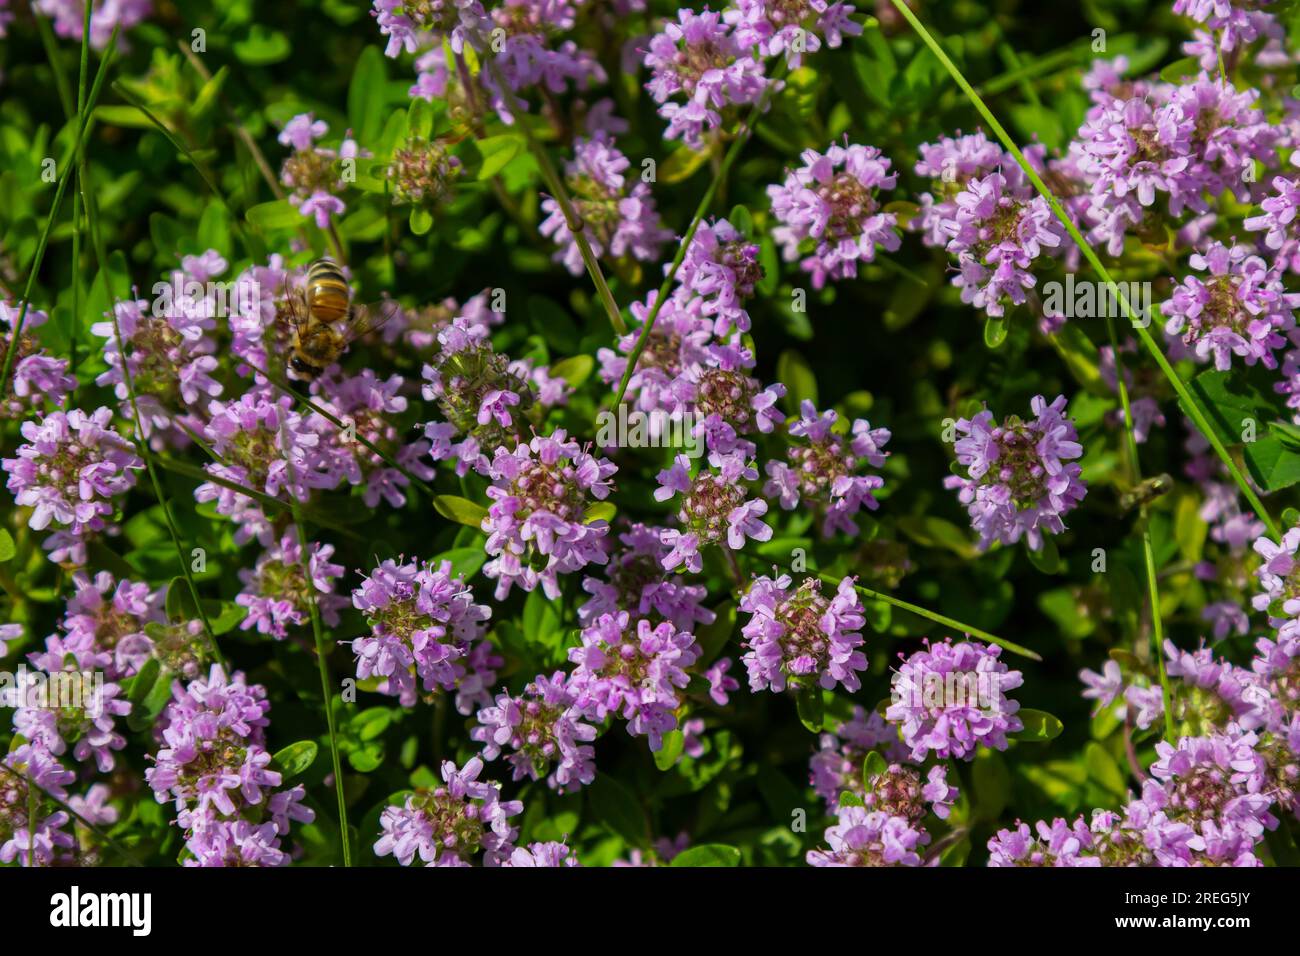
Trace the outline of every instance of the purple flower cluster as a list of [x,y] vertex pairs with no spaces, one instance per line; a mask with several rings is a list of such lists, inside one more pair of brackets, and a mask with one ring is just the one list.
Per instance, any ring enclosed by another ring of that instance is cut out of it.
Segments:
[[1028,422],[1011,415],[1000,425],[994,425],[992,413],[987,408],[970,419],[958,419],[955,427],[960,436],[954,447],[958,463],[966,468],[967,476],[952,475],[945,478],[945,486],[957,489],[960,502],[966,506],[983,549],[996,541],[1012,545],[1024,537],[1033,550],[1043,548],[1043,533],[1059,534],[1065,528],[1062,518],[1077,506],[1088,491],[1076,459],[1083,455],[1073,423],[1065,416],[1066,400],[1060,395],[1048,405],[1043,396],[1035,396],[1030,405],[1036,418]]
[[860,689],[859,673],[868,667],[860,631],[865,623],[864,612],[855,587],[856,577],[843,577],[833,597],[828,598],[821,593],[821,580],[809,576],[795,588],[788,574],[777,578],[757,577],[741,598],[737,609],[752,616],[742,629],[746,651],[741,659],[747,668],[751,691],[814,687],[833,689],[838,683],[851,693]]
[[768,460],[764,466],[768,477],[763,489],[766,496],[778,499],[783,510],[811,507],[821,515],[822,535],[828,539],[840,531],[855,537],[859,529],[851,517],[865,506],[872,511],[879,507],[873,493],[883,487],[884,481],[879,476],[854,474],[863,464],[881,468],[889,454],[881,450],[891,437],[890,430],[883,428],[872,429],[866,419],[854,419],[848,441],[834,430],[839,415],[832,409],[819,415],[811,400],[801,402],[801,419],[789,426],[790,437],[804,440],[798,444],[791,442],[788,461]]
[[951,237],[943,223],[955,220],[958,209],[955,199],[972,179],[983,177],[1005,165],[1011,165],[998,145],[989,140],[981,130],[971,134],[942,137],[934,143],[922,144],[918,149],[920,156],[915,165],[916,174],[933,179],[932,190],[920,194],[920,209],[908,224],[909,229],[920,233],[925,246],[946,247]]
[[878,198],[879,191],[894,189],[898,175],[890,171],[891,161],[875,147],[847,143],[843,146],[832,144],[824,154],[810,149],[802,153],[803,166],[789,172],[783,184],[768,186],[773,216],[780,222],[771,235],[781,245],[786,262],[800,261],[800,267],[811,275],[814,288],[821,289],[827,281],[856,277],[859,262],[869,263],[875,260],[877,246],[891,252],[900,248],[896,214],[883,211]]
[[540,675],[526,686],[522,695],[498,694],[494,705],[480,710],[477,715],[478,725],[470,733],[471,739],[483,742],[483,758],[494,761],[507,747],[511,752],[506,759],[511,764],[514,780],[546,778],[548,785],[561,792],[577,791],[595,778],[594,748],[589,743],[596,738],[597,729],[585,721],[586,715],[578,705],[579,694],[563,671],[557,671],[551,676]]
[[719,456],[717,466],[703,468],[692,477],[690,459],[679,454],[670,468],[660,472],[656,478],[660,485],[654,492],[655,500],[664,501],[681,494],[681,504],[676,516],[682,528],[667,528],[661,532],[661,541],[671,549],[661,563],[670,570],[684,564],[689,571],[698,572],[703,568],[702,547],[725,544],[731,551],[741,551],[747,539],[763,542],[772,538],[772,528],[760,519],[767,511],[767,503],[761,499],[748,499],[748,491],[741,481],[755,481],[759,474],[737,454]]
[[[107,45],[115,27],[120,27],[119,43],[123,43],[126,31],[149,16],[153,11],[151,0],[106,0],[92,8],[90,24],[90,45],[97,50],[101,50]],[[80,0],[34,0],[32,7],[36,13],[53,19],[55,32],[58,36],[80,41],[83,35],[85,8]]]
[[88,414],[80,409],[51,412],[42,419],[24,421],[20,429],[25,442],[17,447],[15,458],[0,460],[0,466],[8,475],[7,486],[18,506],[32,508],[26,524],[34,530],[43,530],[53,524],[66,530],[51,536],[45,543],[55,554],[64,553],[75,564],[85,564],[85,537],[105,530],[116,508],[114,499],[132,489],[144,462],[132,452],[130,443],[113,429],[111,411],[103,406]]
[[242,569],[237,573],[244,586],[234,601],[249,610],[239,627],[243,630],[255,629],[261,633],[283,641],[293,629],[309,621],[311,604],[315,603],[324,622],[332,627],[339,623],[339,611],[349,605],[347,599],[334,593],[334,582],[344,574],[344,567],[330,562],[334,545],[312,542],[307,545],[307,560],[303,561],[303,550],[294,531],[290,529],[258,558],[253,569]]
[[1247,366],[1259,362],[1269,369],[1277,367],[1276,351],[1288,345],[1286,334],[1295,328],[1293,310],[1300,306],[1300,294],[1286,293],[1280,278],[1246,246],[1228,246],[1214,241],[1202,252],[1193,253],[1188,261],[1195,270],[1208,273],[1206,280],[1191,274],[1174,287],[1171,298],[1160,307],[1167,319],[1165,330],[1170,337],[1181,335],[1181,344],[1194,353],[1198,361],[1212,361],[1218,370],[1230,369],[1233,355],[1241,357]]
[[582,645],[569,649],[569,660],[576,665],[569,679],[569,687],[575,696],[577,706],[591,719],[601,721],[611,714],[625,719],[630,736],[646,736],[653,751],[662,748],[662,735],[677,728],[677,710],[682,704],[681,692],[689,682],[688,668],[695,663],[701,653],[693,635],[665,621],[656,625],[644,618],[634,620],[627,612],[603,615],[581,632]]
[[[664,227],[657,212],[649,184],[643,180],[629,184],[625,174],[631,163],[607,136],[599,135],[589,139],[578,139],[574,145],[574,159],[566,165],[566,175],[575,213],[583,223],[584,233],[595,255],[649,262],[657,260],[663,246],[673,235]],[[542,209],[548,216],[540,225],[540,233],[561,245],[554,260],[563,263],[572,275],[581,275],[584,267],[581,252],[558,203],[552,196],[542,200]]]
[[856,805],[846,805],[837,810],[837,822],[825,831],[826,848],[807,852],[807,864],[816,867],[921,866],[922,860],[916,850],[928,841],[928,834],[912,825],[906,817],[892,815],[884,810],[872,810]]
[[328,124],[307,113],[293,116],[281,131],[278,142],[295,150],[283,163],[280,175],[280,183],[290,191],[289,200],[305,218],[313,219],[318,229],[328,229],[335,218],[341,218],[347,207],[340,195],[347,189],[349,181],[340,168],[341,161],[355,160],[363,156],[357,144],[347,133],[337,148],[327,148],[316,144],[328,133]]
[[874,710],[869,712],[855,705],[851,719],[841,722],[834,732],[821,734],[818,750],[810,760],[810,783],[818,795],[826,802],[828,810],[834,812],[839,805],[841,793],[850,792],[862,798],[865,791],[862,771],[864,760],[869,752],[879,750],[893,764],[907,760],[909,751],[899,740],[897,729]]
[[619,534],[617,547],[612,546],[609,560],[605,567],[604,579],[588,576],[583,579],[583,588],[592,598],[578,608],[578,619],[584,625],[590,625],[604,615],[626,611],[638,618],[668,620],[679,630],[692,631],[697,624],[711,624],[715,618],[714,612],[703,606],[708,590],[702,585],[685,583],[681,577],[665,570],[663,562],[670,550],[662,541],[664,529],[633,522],[626,531]]
[[[76,774],[68,770],[44,747],[35,743],[23,743],[11,750],[0,762],[0,863],[44,866],[75,860],[76,837],[67,829],[72,816],[46,799],[46,795],[65,802],[68,798],[67,786],[75,782]],[[37,792],[37,814],[34,820],[31,815],[31,790],[33,784]]]
[[487,866],[502,865],[514,851],[512,843],[518,831],[508,820],[522,811],[522,802],[500,800],[500,784],[478,780],[484,762],[475,756],[458,769],[453,761],[445,761],[440,769],[444,785],[429,789],[422,789],[407,797],[402,806],[388,806],[380,817],[382,835],[373,847],[377,856],[393,855],[402,866],[410,866],[417,855],[426,866],[466,867],[479,857]]
[[818,52],[824,39],[827,47],[834,49],[841,45],[845,36],[861,36],[862,26],[850,18],[855,11],[854,5],[836,0],[736,0],[734,9],[728,9],[724,14],[725,21],[734,25],[736,42],[742,48],[756,47],[763,56],[785,56],[792,69],[802,65],[802,54]]
[[1008,745],[1007,734],[1022,730],[1018,702],[1008,698],[1005,693],[1023,684],[1022,672],[1010,670],[1000,659],[1001,648],[968,641],[955,644],[948,640],[935,644],[926,641],[926,647],[905,658],[894,677],[891,702],[884,717],[898,724],[903,741],[911,750],[911,759],[921,762],[931,753],[940,758],[954,757],[972,759],[977,745],[1004,751]]
[[[23,333],[18,339],[12,363],[12,377],[0,402],[0,420],[22,417],[30,412],[39,412],[48,403],[59,405],[77,386],[76,378],[68,374],[69,364],[66,359],[51,357],[32,333],[48,321],[47,314],[29,307],[23,322]],[[0,299],[0,361],[13,345],[13,330],[17,323],[21,307]]]
[[488,607],[475,603],[473,593],[460,576],[452,577],[450,562],[418,564],[385,560],[352,593],[352,604],[365,614],[372,634],[352,641],[359,680],[378,679],[378,691],[398,698],[404,706],[413,706],[421,689],[427,694],[454,693],[458,711],[465,715],[491,702],[491,687],[501,662],[484,637],[485,623],[492,613]]
[[589,563],[604,564],[608,559],[601,542],[610,528],[604,518],[588,521],[585,514],[592,500],[603,501],[611,491],[610,478],[618,468],[606,459],[592,456],[558,428],[549,436],[535,435],[528,444],[518,444],[513,451],[498,447],[488,472],[494,484],[486,492],[493,502],[482,525],[488,536],[485,548],[491,559],[483,569],[486,576],[497,581],[495,597],[503,600],[515,584],[525,591],[533,591],[540,584],[547,596],[553,599],[559,596],[558,575],[577,571]]
[[722,111],[730,107],[754,104],[760,100],[771,81],[765,76],[763,62],[754,58],[722,14],[706,10],[700,13],[684,8],[678,11],[676,21],[670,20],[653,36],[644,52],[644,65],[653,72],[645,87],[659,106],[659,113],[669,124],[665,135],[666,139],[680,139],[692,149],[702,150],[706,131],[717,130],[723,123]]
[[315,813],[302,803],[306,791],[301,785],[281,791],[282,774],[270,768],[271,756],[264,743],[270,705],[262,685],[248,685],[240,672],[229,677],[215,664],[207,679],[195,679],[187,685],[175,684],[172,700],[162,714],[162,745],[145,775],[159,803],[173,802],[178,814],[177,822],[186,835],[187,866],[278,866],[287,863],[290,855],[281,847],[281,838],[288,835],[291,821],[310,823]]

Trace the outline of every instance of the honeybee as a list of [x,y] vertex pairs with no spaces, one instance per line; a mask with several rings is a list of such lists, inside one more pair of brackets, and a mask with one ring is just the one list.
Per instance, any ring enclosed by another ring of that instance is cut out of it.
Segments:
[[1171,490],[1173,486],[1173,480],[1169,474],[1162,474],[1146,480],[1125,492],[1120,497],[1120,505],[1121,511],[1126,512],[1131,510],[1136,506],[1148,504]]
[[286,371],[291,380],[310,383],[327,368],[338,361],[354,340],[384,324],[399,309],[396,302],[387,302],[373,308],[353,303],[351,287],[337,263],[331,257],[321,257],[310,264],[302,291],[286,291],[285,301],[292,326],[292,345]]

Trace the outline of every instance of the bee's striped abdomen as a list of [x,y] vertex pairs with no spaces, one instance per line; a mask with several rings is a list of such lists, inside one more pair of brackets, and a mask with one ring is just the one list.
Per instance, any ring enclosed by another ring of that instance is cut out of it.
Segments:
[[308,271],[306,282],[306,299],[311,318],[330,323],[340,320],[347,314],[350,297],[350,287],[338,265],[331,258],[325,257],[314,261]]

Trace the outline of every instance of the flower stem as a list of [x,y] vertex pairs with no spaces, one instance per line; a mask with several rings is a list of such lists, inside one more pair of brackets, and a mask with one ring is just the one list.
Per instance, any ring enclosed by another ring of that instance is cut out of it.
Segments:
[[[860,585],[855,584],[856,590],[873,599],[878,600],[969,635],[997,645],[1011,652],[1035,661],[1042,661],[1041,655],[1025,647],[968,624],[956,620],[928,609]],[[838,586],[841,580],[833,575],[824,573],[819,575],[820,579]]]
[[1013,156],[1037,191],[1047,202],[1053,213],[1062,224],[1096,273],[1111,288],[1116,289],[1116,296],[1125,316],[1132,324],[1164,375],[1170,382],[1186,410],[1211,445],[1274,540],[1281,540],[1278,527],[1208,421],[1199,403],[1168,360],[1163,351],[1136,314],[1123,290],[1116,284],[1096,253],[1067,214],[1055,194],[1048,188],[1003,127],[928,30],[902,0],[890,0],[909,23],[967,96],[998,138]]

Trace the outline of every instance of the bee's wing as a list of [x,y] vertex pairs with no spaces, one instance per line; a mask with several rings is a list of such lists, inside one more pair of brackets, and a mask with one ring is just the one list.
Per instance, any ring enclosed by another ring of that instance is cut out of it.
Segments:
[[347,340],[352,341],[381,328],[402,309],[396,300],[386,299],[368,306],[359,304],[353,306],[347,331]]

